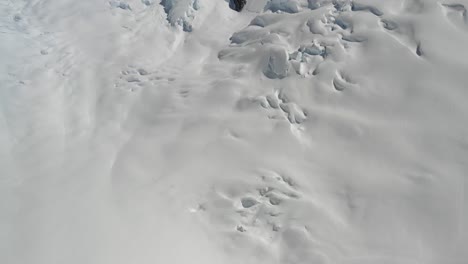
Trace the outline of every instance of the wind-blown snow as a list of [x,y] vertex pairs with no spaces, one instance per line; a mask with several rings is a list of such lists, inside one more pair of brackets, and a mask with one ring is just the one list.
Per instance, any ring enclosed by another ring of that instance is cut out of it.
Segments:
[[124,0],[120,1],[65,0],[0,0],[0,264],[45,263],[174,263],[383,264],[465,264],[467,259],[468,229],[468,125],[468,89],[468,25],[466,0],[354,0],[270,0],[248,1],[242,12],[234,12],[225,0]]

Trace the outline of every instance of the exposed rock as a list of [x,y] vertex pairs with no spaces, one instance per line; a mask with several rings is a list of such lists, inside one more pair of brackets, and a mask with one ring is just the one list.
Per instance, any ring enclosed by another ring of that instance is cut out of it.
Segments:
[[246,0],[231,0],[230,3],[231,8],[239,12],[242,11],[242,10],[246,4]]

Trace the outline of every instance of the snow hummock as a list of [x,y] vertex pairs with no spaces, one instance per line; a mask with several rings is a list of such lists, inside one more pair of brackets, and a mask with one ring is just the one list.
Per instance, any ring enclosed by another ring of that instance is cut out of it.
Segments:
[[162,0],[161,5],[163,5],[164,9],[167,14],[167,18],[171,25],[178,25],[182,27],[184,31],[191,32],[192,30],[192,22],[195,16],[195,12],[200,8],[199,4],[199,0]]
[[464,264],[468,258],[468,179],[467,72],[468,40],[467,0],[268,0],[248,1],[242,13],[229,9],[229,1],[189,0],[80,0],[6,0],[0,3],[0,263],[16,264],[85,263],[167,263],[284,264],[385,263]]

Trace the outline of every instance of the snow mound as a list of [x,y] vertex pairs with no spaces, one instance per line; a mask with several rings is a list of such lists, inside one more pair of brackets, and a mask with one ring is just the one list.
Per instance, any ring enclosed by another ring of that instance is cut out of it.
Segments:
[[303,6],[307,6],[307,2],[304,0],[294,0],[290,1],[286,0],[271,0],[267,5],[267,9],[276,12],[280,11],[288,13],[295,13],[299,12],[302,8]]
[[192,23],[195,17],[195,12],[200,9],[199,0],[162,0],[161,2],[167,15],[167,19],[171,25],[176,26],[180,26],[183,30],[187,32],[191,32],[193,28],[192,27]]
[[119,8],[125,10],[132,10],[131,6],[127,2],[119,1],[111,0],[113,1],[109,1],[110,6],[114,8]]
[[274,79],[281,79],[287,76],[289,70],[288,55],[287,51],[283,48],[279,47],[272,47],[269,52],[268,61],[264,67],[263,73],[269,78]]

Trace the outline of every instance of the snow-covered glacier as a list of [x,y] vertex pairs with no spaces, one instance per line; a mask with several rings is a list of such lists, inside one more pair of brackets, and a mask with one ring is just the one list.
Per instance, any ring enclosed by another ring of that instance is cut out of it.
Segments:
[[0,263],[17,264],[83,263],[110,264],[146,263],[307,264],[463,264],[467,263],[468,225],[468,86],[468,37],[467,0],[248,0],[239,13],[232,0],[0,0]]

